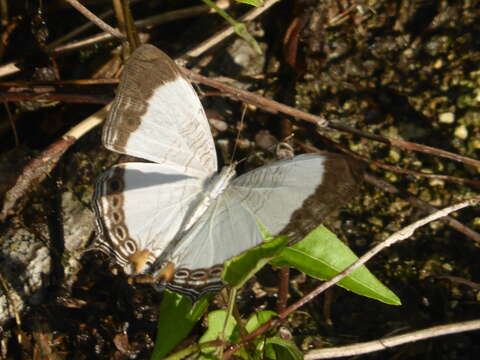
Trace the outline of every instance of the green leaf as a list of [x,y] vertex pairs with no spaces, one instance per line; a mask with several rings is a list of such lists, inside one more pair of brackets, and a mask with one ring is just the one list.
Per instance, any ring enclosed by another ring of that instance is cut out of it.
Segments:
[[242,3],[250,5],[257,7],[263,6],[264,5],[264,1],[262,0],[236,0],[238,3]]
[[[328,229],[321,225],[314,230],[301,241],[293,246],[283,250],[280,255],[271,261],[272,264],[278,266],[288,266],[293,267],[315,278],[323,280],[328,280],[346,268],[358,259],[356,255]],[[340,281],[338,285],[357,294],[365,296],[393,305],[401,305],[400,299],[391,291],[386,288],[364,265]]]
[[[256,312],[249,318],[245,326],[245,330],[250,334],[256,330],[261,326],[277,315],[277,313],[269,310],[264,311]],[[263,336],[256,338],[253,342],[256,348],[255,355],[259,355],[260,354],[265,355],[266,350],[266,337],[264,337],[273,331],[269,331]],[[250,359],[249,354],[245,351],[239,351],[235,354],[241,356],[245,359]],[[237,341],[241,339],[240,335],[238,333],[238,340],[235,338]],[[261,359],[265,358],[264,356],[260,356]],[[242,348],[241,350],[246,350],[246,348]]]
[[[208,316],[208,328],[198,343],[203,343],[219,339],[225,323],[225,319],[227,312],[223,310],[212,311]],[[278,314],[272,311],[267,310],[255,313],[250,317],[245,326],[245,330],[250,333]],[[234,318],[230,315],[224,334],[224,340],[233,343],[238,342],[241,338],[239,327]],[[200,359],[205,360],[215,359],[215,352],[217,349],[213,347],[202,348],[202,354]],[[251,359],[251,358],[243,346],[235,355],[244,359]],[[264,339],[263,337],[253,342],[260,346],[260,351],[263,347]]]
[[224,266],[224,270],[222,274],[222,279],[233,287],[239,288],[258,271],[266,264],[283,250],[287,244],[289,239],[285,236],[279,236],[256,247],[242,254],[227,261]]
[[[206,331],[202,336],[199,341],[200,344],[205,342],[212,341],[219,339],[224,328],[227,312],[224,310],[217,310],[209,313],[207,319],[208,323],[208,327]],[[223,339],[230,342],[232,341],[232,335],[236,326],[236,322],[233,316],[229,316],[229,318],[225,328],[225,331],[223,335]],[[202,349],[200,359],[214,359],[215,351],[218,349],[214,347],[207,347]]]
[[[194,305],[189,298],[165,289],[163,300],[160,305],[159,319],[157,327],[157,333],[155,346],[152,355],[151,359],[154,360],[162,359],[167,354],[178,344],[185,339],[193,327],[202,316],[206,309],[210,301],[211,295],[202,296]],[[174,331],[171,330],[174,325]]]
[[265,349],[266,358],[270,359],[289,360],[303,360],[303,354],[297,347],[293,342],[285,340],[277,336],[275,336],[266,340],[266,344]]
[[269,310],[265,310],[263,311],[257,312],[252,315],[247,322],[245,326],[246,329],[248,333],[250,333],[254,331],[259,327],[277,315],[277,313],[273,311]]

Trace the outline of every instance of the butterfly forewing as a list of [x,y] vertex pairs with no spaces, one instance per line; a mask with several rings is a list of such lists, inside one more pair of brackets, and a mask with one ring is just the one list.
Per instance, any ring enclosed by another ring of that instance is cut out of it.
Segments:
[[176,64],[164,53],[152,45],[143,45],[134,52],[125,66],[113,105],[104,125],[102,139],[105,146],[113,151],[138,157],[175,168],[183,173],[198,177],[205,177],[217,171],[217,162],[215,149],[208,122],[198,97],[188,80],[184,78]]

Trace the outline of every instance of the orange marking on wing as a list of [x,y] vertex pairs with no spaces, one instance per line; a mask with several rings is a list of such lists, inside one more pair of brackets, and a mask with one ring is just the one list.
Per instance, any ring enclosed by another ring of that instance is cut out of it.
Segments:
[[128,258],[130,262],[133,266],[133,273],[134,275],[142,273],[145,270],[146,264],[149,259],[153,255],[150,251],[146,250],[140,250],[142,251],[137,251],[128,257]]

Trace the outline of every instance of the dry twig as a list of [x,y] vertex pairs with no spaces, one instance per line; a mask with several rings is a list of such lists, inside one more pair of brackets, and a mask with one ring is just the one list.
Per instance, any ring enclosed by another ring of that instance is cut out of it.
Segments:
[[[409,202],[413,206],[426,213],[432,213],[438,211],[439,209],[417,198],[408,192],[400,190],[392,184],[380,178],[368,173],[364,173],[364,180],[368,183],[389,193],[398,195]],[[452,217],[447,216],[439,220],[463,234],[467,237],[480,244],[480,234]],[[371,160],[347,149],[339,144],[328,139],[322,136],[322,140],[327,142],[334,147],[344,153],[354,158],[359,159],[368,163],[372,163],[378,166],[377,162]],[[304,150],[311,152],[317,152],[321,150],[313,146],[298,142],[297,142]],[[463,180],[462,178],[449,177],[454,179]],[[392,171],[396,171],[397,168],[393,168]],[[460,183],[462,181],[454,181]]]
[[107,24],[101,19],[97,16],[76,0],[66,0],[68,3],[93,23],[95,24],[103,30],[109,33],[114,37],[122,41],[127,41],[126,37],[120,32],[116,29]]
[[350,356],[356,356],[376,351],[385,350],[397,346],[418,341],[446,335],[470,331],[476,330],[480,329],[480,320],[467,321],[432,327],[425,329],[391,337],[378,339],[373,341],[360,343],[339,347],[314,350],[310,351],[305,355],[304,359],[308,360],[325,359]]
[[6,193],[2,209],[0,213],[0,221],[4,221],[10,213],[17,201],[32,189],[34,185],[39,183],[50,173],[62,156],[75,142],[79,138],[102,122],[110,107],[106,106],[77,125],[63,135],[61,139],[52,144],[34,159],[24,168],[22,173],[17,180],[16,184]]
[[236,88],[198,74],[188,69],[182,68],[186,76],[193,81],[212,87],[219,90],[227,96],[256,106],[264,110],[274,114],[280,113],[315,124],[321,128],[325,127],[357,135],[364,138],[380,142],[407,150],[421,152],[446,158],[467,164],[476,167],[480,167],[480,161],[443,150],[420,144],[385,137],[368,133],[349,127],[332,123],[327,120],[323,117],[311,114],[272,100],[263,97],[248,91]]
[[[184,9],[175,10],[146,18],[134,22],[135,26],[138,30],[144,29],[174,21],[198,16],[211,13],[212,9],[205,5],[199,5]],[[89,46],[97,45],[115,38],[110,33],[105,32],[63,45],[51,44],[48,48],[55,54],[64,54],[64,53],[82,49]],[[219,6],[225,6],[224,4]]]

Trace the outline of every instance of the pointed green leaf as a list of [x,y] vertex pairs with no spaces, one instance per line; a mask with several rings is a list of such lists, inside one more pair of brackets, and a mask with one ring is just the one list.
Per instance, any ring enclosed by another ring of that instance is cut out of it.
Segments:
[[267,359],[290,360],[303,360],[303,354],[297,347],[293,342],[285,340],[277,336],[266,339],[266,345],[265,352]]
[[[154,360],[161,359],[167,354],[179,343],[186,338],[193,327],[202,316],[208,306],[211,296],[209,295],[201,297],[194,305],[189,298],[165,289],[163,300],[160,305],[159,319],[157,327],[157,333],[155,345],[151,359]],[[172,326],[174,326],[175,331],[172,331]]]
[[[266,310],[253,313],[248,320],[244,327],[244,328],[247,333],[251,333],[269,320],[277,315],[274,311]],[[255,344],[257,349],[256,354],[260,354],[263,353],[263,349],[265,342],[265,337],[263,336],[253,340],[252,344]],[[250,359],[253,354],[250,348],[247,352],[247,348],[241,347],[235,354],[235,355],[244,359]],[[237,324],[231,337],[231,342],[235,343],[239,342],[242,338],[240,330]]]
[[242,254],[227,261],[224,266],[224,270],[222,274],[222,279],[234,287],[239,288],[268,262],[276,256],[284,249],[288,242],[288,237],[284,236],[279,236],[256,247]]
[[248,333],[250,333],[254,331],[259,327],[274,317],[277,316],[277,313],[273,311],[269,310],[265,310],[263,311],[257,312],[252,315],[247,322],[245,326],[246,329]]
[[[199,340],[199,344],[219,339],[224,329],[227,312],[224,310],[217,310],[209,313],[207,319],[208,323],[208,327],[206,331]],[[226,325],[224,334],[223,335],[223,339],[230,342],[232,341],[232,335],[236,326],[236,322],[232,315],[230,316]],[[207,347],[202,349],[200,359],[215,359],[215,353],[217,349],[214,347]]]
[[[315,278],[323,280],[328,280],[346,268],[358,259],[356,255],[341,241],[335,235],[322,225],[314,230],[301,241],[293,246],[283,250],[280,255],[271,261],[272,264],[278,266],[288,266],[293,267]],[[391,305],[400,305],[401,301],[394,293],[387,288],[364,266],[362,266],[351,274],[340,281],[338,285],[355,293],[375,299]]]
[[264,1],[262,0],[235,0],[239,3],[243,3],[251,5],[257,7],[259,7],[264,5]]

